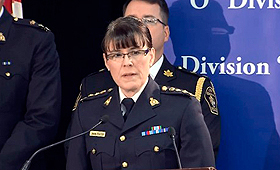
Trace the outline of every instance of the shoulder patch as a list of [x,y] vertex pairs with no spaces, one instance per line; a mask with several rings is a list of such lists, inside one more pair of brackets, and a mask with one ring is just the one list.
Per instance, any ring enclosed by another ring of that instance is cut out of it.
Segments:
[[212,114],[216,115],[220,114],[218,112],[217,100],[214,88],[210,86],[208,87],[207,87],[205,92],[204,97],[209,107]]
[[175,94],[186,95],[190,97],[195,97],[195,95],[188,91],[184,89],[180,89],[175,87],[165,86],[161,86],[161,91],[162,93],[171,94]]
[[113,89],[114,88],[110,88],[107,90],[103,90],[95,93],[91,93],[87,95],[89,96],[86,96],[80,99],[80,102],[83,102],[89,100],[95,99],[101,97],[107,96]]
[[21,25],[30,26],[32,27],[41,29],[47,32],[51,30],[50,29],[46,27],[41,24],[38,23],[33,20],[25,19],[20,19],[15,17],[14,19],[14,23],[17,24]]

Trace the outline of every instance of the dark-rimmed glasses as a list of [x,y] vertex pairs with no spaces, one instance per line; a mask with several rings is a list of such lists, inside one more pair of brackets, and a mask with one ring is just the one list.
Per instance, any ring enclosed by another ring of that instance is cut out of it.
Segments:
[[145,50],[132,50],[127,53],[113,52],[109,53],[111,54],[106,54],[106,58],[109,60],[110,60],[118,62],[122,62],[124,59],[126,55],[127,55],[129,59],[136,60],[140,57],[142,56],[146,56],[149,52],[150,50],[149,48]]

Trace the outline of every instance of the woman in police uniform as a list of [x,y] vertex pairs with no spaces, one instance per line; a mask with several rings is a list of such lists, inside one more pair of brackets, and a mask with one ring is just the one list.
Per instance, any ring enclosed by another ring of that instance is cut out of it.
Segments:
[[[209,133],[203,119],[199,102],[186,91],[174,87],[160,86],[153,80],[149,76],[149,69],[153,62],[155,53],[152,43],[151,36],[148,29],[143,23],[136,19],[131,17],[123,17],[112,22],[109,26],[103,41],[103,56],[105,64],[116,84],[115,88],[101,89],[79,100],[76,110],[73,116],[70,132],[71,136],[80,133],[89,129],[104,115],[109,115],[109,122],[101,125],[84,136],[73,140],[69,144],[69,149],[67,157],[67,170],[106,169],[159,169],[178,168],[175,150],[168,132],[168,127],[174,127],[177,133],[176,140],[183,168],[184,167],[193,167],[214,166],[214,157]],[[127,100],[131,101],[130,108],[126,103]]]

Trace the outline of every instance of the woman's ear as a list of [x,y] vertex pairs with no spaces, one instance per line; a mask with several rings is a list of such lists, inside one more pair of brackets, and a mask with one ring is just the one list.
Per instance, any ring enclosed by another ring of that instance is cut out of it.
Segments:
[[103,59],[106,67],[108,71],[110,71],[109,67],[107,63],[108,59],[107,60],[106,55],[107,54],[103,53]]
[[155,56],[156,52],[155,53],[155,48],[152,47],[150,50],[150,52],[149,52],[151,57],[150,58],[150,62],[149,63],[151,68],[152,66],[153,65],[155,60]]

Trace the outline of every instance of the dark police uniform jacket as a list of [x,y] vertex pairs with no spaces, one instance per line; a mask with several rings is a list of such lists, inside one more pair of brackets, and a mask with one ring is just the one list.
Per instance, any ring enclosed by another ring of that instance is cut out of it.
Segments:
[[[124,122],[120,106],[119,94],[117,86],[99,92],[94,94],[90,94],[86,97],[80,100],[73,116],[70,135],[72,136],[87,130],[97,123],[102,115],[108,115],[109,119],[108,123],[102,124],[92,131],[84,136],[70,141],[67,162],[67,170],[85,170],[92,169],[96,170],[107,169],[120,169],[124,168],[133,170],[140,169],[155,169],[178,168],[175,151],[170,136],[163,130],[171,126],[175,128],[177,134],[176,141],[183,167],[191,167],[214,166],[214,156],[212,148],[210,136],[201,113],[201,107],[199,103],[195,98],[190,96],[189,92],[174,88],[165,86],[159,87],[155,81],[150,78],[147,85],[134,105],[126,121]],[[154,129],[162,129],[162,132],[158,131],[150,132]]]
[[[205,122],[209,130],[213,146],[215,156],[217,156],[219,146],[220,142],[220,116],[218,111],[216,94],[212,83],[209,78],[190,72],[180,67],[176,67],[170,64],[164,55],[164,60],[162,65],[155,79],[156,82],[161,85],[166,85],[188,90],[190,92],[194,94],[199,101],[200,101]],[[114,86],[115,84],[109,72],[104,70],[97,73],[90,74],[87,78],[82,81],[81,92],[78,99],[88,95],[88,94],[97,92],[100,89],[104,89],[109,88]]]
[[[54,41],[54,36],[47,28],[37,24],[35,21],[25,20],[14,18],[4,8],[4,12],[0,20],[0,96],[0,170],[18,170],[31,155],[33,152],[49,143],[55,136],[58,125],[60,114],[60,96],[61,94],[60,83],[59,60]],[[30,169],[42,169],[35,166],[38,162],[34,160]]]

